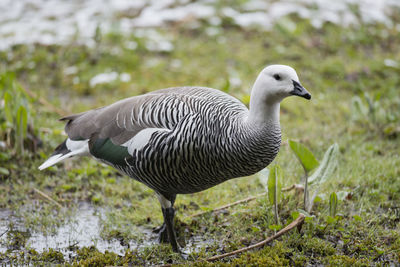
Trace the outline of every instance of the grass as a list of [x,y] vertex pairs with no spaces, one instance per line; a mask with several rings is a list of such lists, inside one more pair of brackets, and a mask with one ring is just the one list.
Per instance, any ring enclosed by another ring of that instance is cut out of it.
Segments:
[[[125,244],[133,240],[139,243],[147,239],[140,227],[150,230],[163,222],[158,202],[152,191],[143,185],[119,174],[110,168],[88,159],[61,164],[40,173],[37,168],[64,137],[62,133],[63,124],[57,121],[58,115],[34,99],[31,105],[31,116],[29,121],[44,144],[37,151],[21,155],[10,150],[0,150],[0,165],[10,173],[0,175],[0,209],[13,211],[13,217],[0,241],[0,262],[22,264],[107,265],[136,265],[168,263],[172,262],[197,266],[264,265],[268,266],[295,265],[365,266],[399,264],[400,258],[400,178],[399,138],[400,108],[400,68],[385,63],[389,59],[400,64],[400,38],[395,28],[383,25],[363,25],[359,28],[344,28],[327,23],[320,29],[313,28],[307,20],[289,16],[297,25],[295,32],[289,33],[278,25],[269,32],[257,30],[243,30],[224,21],[219,35],[209,37],[205,21],[199,29],[186,29],[183,24],[161,30],[171,38],[174,48],[171,52],[154,52],[146,49],[146,39],[133,36],[122,36],[116,33],[104,35],[95,48],[72,45],[35,46],[31,48],[21,45],[0,53],[0,72],[15,73],[17,82],[53,104],[69,112],[78,112],[108,104],[122,98],[169,86],[200,85],[222,89],[247,103],[251,86],[258,73],[264,66],[275,63],[292,65],[297,71],[302,83],[314,96],[311,102],[292,97],[282,102],[281,121],[283,133],[283,144],[276,161],[284,171],[283,187],[300,182],[303,170],[285,141],[289,139],[297,140],[309,147],[320,160],[331,143],[338,142],[340,149],[339,169],[321,191],[320,200],[300,232],[291,232],[269,246],[215,263],[195,262],[201,259],[252,244],[274,233],[268,226],[274,224],[272,207],[266,197],[233,207],[222,213],[212,213],[192,218],[187,216],[200,211],[210,209],[266,191],[257,176],[232,180],[198,194],[178,196],[176,203],[177,213],[176,226],[179,230],[181,244],[197,237],[202,241],[197,252],[191,252],[187,263],[171,252],[170,246],[154,244],[141,249],[128,248],[120,255],[110,252],[101,252],[95,247],[71,248],[71,258],[52,248],[39,253],[25,244],[28,239],[35,231],[51,235],[61,226],[72,221],[81,202],[86,202],[105,211],[101,219],[101,234],[104,239],[116,239]],[[292,213],[302,206],[302,197],[291,192],[284,194],[279,206],[281,224],[288,224],[292,219]],[[112,71],[131,74],[131,82],[116,81],[90,88],[90,79],[97,74]],[[347,191],[349,197],[339,202],[337,218],[329,220],[329,194],[335,191]],[[66,208],[61,209],[38,195],[33,188],[38,188]],[[359,96],[368,112],[356,113],[354,99]],[[126,42],[135,42],[139,45],[134,51],[125,47]],[[70,66],[76,66],[76,73],[71,74],[67,71]],[[372,110],[367,99],[376,99]],[[393,17],[394,25],[400,23],[400,17]],[[6,132],[0,129],[0,136],[5,137]]]

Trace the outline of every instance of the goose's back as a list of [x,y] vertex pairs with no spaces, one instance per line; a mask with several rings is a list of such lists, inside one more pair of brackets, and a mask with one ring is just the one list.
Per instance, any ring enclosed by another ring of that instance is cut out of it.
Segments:
[[133,178],[166,195],[171,194],[198,192],[232,178],[253,174],[263,168],[271,162],[277,153],[280,145],[280,125],[268,125],[260,129],[250,129],[243,122],[249,111],[240,101],[218,90],[201,87],[181,87],[164,89],[124,100],[109,106],[65,118],[68,122],[65,130],[72,139],[89,139],[90,154],[118,169]]

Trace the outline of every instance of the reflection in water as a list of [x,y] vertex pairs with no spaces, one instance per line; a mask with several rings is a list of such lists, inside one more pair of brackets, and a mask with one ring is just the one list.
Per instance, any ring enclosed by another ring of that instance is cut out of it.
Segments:
[[[128,244],[122,244],[118,239],[106,240],[101,237],[102,228],[101,225],[101,220],[105,215],[105,211],[99,207],[94,207],[87,203],[81,203],[69,222],[61,226],[56,230],[55,234],[47,235],[41,232],[31,232],[24,225],[20,218],[14,216],[10,210],[0,210],[0,253],[11,252],[32,248],[40,253],[51,248],[57,251],[62,252],[67,259],[75,255],[76,248],[95,246],[101,252],[109,251],[123,256],[126,249],[142,249],[157,243],[157,234],[153,233],[152,229],[148,228],[131,225],[132,229],[137,231],[142,238],[138,238],[138,240],[129,240]],[[212,240],[204,241],[202,237],[194,236],[188,240],[184,251],[188,253],[198,250],[205,245],[210,244]],[[22,233],[27,240],[24,247],[10,247],[10,236],[16,233]],[[12,225],[12,230],[10,230],[10,222]]]

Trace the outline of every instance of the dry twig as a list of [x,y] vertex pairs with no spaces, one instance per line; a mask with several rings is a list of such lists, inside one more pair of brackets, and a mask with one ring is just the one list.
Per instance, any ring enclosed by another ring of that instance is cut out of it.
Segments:
[[[303,224],[305,217],[305,215],[299,213],[299,217],[274,235],[260,242],[250,246],[240,249],[227,253],[210,257],[204,260],[210,262],[215,261],[227,257],[242,253],[250,250],[256,248],[262,247],[267,244],[285,234],[291,230],[296,227],[298,227]],[[159,266],[161,267],[169,267],[173,265],[171,264],[168,264],[164,265]]]
[[300,214],[299,213],[299,217],[291,223],[282,229],[274,235],[260,242],[250,246],[237,250],[227,253],[220,255],[216,255],[205,260],[208,261],[213,261],[221,259],[225,257],[231,256],[256,248],[261,247],[265,245],[278,238],[284,234],[288,232],[294,228],[300,225],[304,222],[305,216],[306,215]]
[[284,188],[283,187],[281,191],[283,192],[287,192],[290,191],[294,189],[304,191],[304,186],[302,185],[297,184],[293,184],[292,186]]
[[43,192],[38,189],[34,188],[33,189],[34,191],[49,201],[56,205],[61,209],[63,208],[63,206],[53,199]]
[[259,197],[267,195],[265,194],[267,193],[264,193],[253,196],[231,203],[225,205],[211,210],[199,212],[188,216],[190,218],[198,216],[212,212],[214,212],[229,208],[230,207],[243,203],[245,203],[253,200]]
[[[216,212],[221,210],[226,209],[239,204],[249,202],[258,198],[259,197],[264,196],[268,193],[262,193],[255,196],[251,196],[247,198],[231,203],[221,206],[217,208],[206,211],[202,211],[188,216],[190,218],[199,216],[205,214],[213,212]],[[284,188],[283,187],[281,191],[284,192],[290,191],[294,189],[300,190],[304,190],[304,188],[302,185],[294,184],[293,185],[289,187]]]
[[23,88],[23,89],[30,97],[38,99],[39,103],[40,103],[44,106],[49,110],[58,114],[58,115],[63,117],[63,116],[67,115],[67,112],[53,105],[45,99],[41,97],[40,97],[35,93],[29,89],[24,87]]

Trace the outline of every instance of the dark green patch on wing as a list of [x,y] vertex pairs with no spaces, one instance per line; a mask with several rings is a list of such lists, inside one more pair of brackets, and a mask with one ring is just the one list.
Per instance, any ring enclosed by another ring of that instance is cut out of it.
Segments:
[[97,158],[99,158],[116,165],[126,165],[125,158],[127,157],[131,157],[126,147],[121,146],[113,144],[109,138],[103,139],[98,138],[94,138],[89,141],[89,145],[90,153]]

